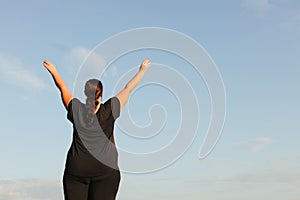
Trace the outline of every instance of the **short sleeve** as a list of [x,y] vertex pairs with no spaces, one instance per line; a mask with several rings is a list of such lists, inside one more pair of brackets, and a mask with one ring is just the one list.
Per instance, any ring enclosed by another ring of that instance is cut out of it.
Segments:
[[114,121],[115,120],[120,116],[120,102],[117,97],[113,97],[109,99],[103,104],[104,108],[105,109],[102,109],[104,116],[108,116],[104,118],[112,117]]
[[118,98],[116,97],[112,97],[111,100],[111,107],[113,118],[116,120],[120,115],[120,102]]
[[73,111],[73,107],[74,103],[76,100],[74,97],[69,103],[67,109],[67,119],[73,123],[74,121],[74,117],[73,119],[74,114]]

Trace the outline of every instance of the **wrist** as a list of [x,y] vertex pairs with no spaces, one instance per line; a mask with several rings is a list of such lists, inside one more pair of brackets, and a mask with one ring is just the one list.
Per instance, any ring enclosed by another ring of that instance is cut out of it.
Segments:
[[147,67],[146,67],[142,65],[141,66],[139,70],[141,72],[145,73],[147,71]]
[[146,69],[144,69],[140,68],[139,73],[146,74],[144,73],[148,70]]
[[56,69],[50,69],[52,70],[47,70],[52,74],[54,74],[58,73]]

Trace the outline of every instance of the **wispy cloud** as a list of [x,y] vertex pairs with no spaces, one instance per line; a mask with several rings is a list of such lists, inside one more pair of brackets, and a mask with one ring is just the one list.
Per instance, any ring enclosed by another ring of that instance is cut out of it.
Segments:
[[92,78],[102,78],[107,76],[114,77],[118,76],[118,69],[113,65],[106,69],[108,64],[104,56],[100,54],[97,50],[93,50],[83,47],[76,47],[71,49],[66,53],[65,58],[65,62],[67,66],[72,66],[68,68],[70,74],[73,78],[74,94],[75,95],[80,98],[80,97],[84,98],[82,91],[82,86],[85,85],[86,81]]
[[82,91],[82,85],[83,87],[88,79],[100,77],[101,71],[105,68],[106,64],[106,63],[103,57],[95,52],[96,51],[91,51],[90,49],[83,47],[77,47],[70,49],[66,55],[65,56],[65,61],[67,66],[72,66],[67,69],[70,69],[69,72],[73,77],[73,87],[74,85],[73,95],[77,96],[79,98],[84,98]]
[[[201,170],[191,176],[183,173],[178,173],[179,176],[168,179],[159,179],[143,181],[139,179],[138,183],[134,183],[126,184],[126,179],[124,186],[121,187],[120,196],[119,194],[120,199],[135,199],[135,197],[145,196],[146,197],[141,199],[170,199],[174,200],[183,199],[196,200],[200,199],[219,200],[252,200],[256,199],[277,200],[287,199],[292,200],[298,200],[300,193],[300,181],[298,177],[300,176],[300,170],[299,165],[292,165],[269,168],[259,168],[241,169],[237,168],[236,164],[232,164],[230,169],[222,169],[214,170],[212,174],[208,174]],[[133,194],[129,192],[133,188],[136,192]],[[150,193],[151,197],[147,198]]]
[[282,28],[286,28],[286,26],[291,27],[296,26],[294,25],[299,25],[299,14],[300,16],[299,1],[297,0],[242,0],[243,4],[245,8],[252,12],[255,16],[261,19],[266,19],[273,22],[279,25],[284,27]]
[[253,139],[251,140],[238,142],[234,144],[236,146],[240,148],[243,148],[254,152],[258,151],[262,149],[271,143],[273,141],[269,138],[265,137],[261,137],[259,138]]
[[[300,181],[298,177],[300,177],[299,154],[286,157],[276,157],[271,159],[276,161],[276,165],[269,165],[269,161],[262,163],[265,164],[263,168],[256,168],[238,169],[236,164],[231,164],[230,170],[225,169],[221,170],[215,170],[213,174],[206,174],[205,172],[195,173],[191,176],[182,173],[172,177],[162,177],[158,174],[156,179],[145,176],[131,177],[130,175],[122,174],[125,178],[121,183],[120,189],[118,193],[118,199],[172,199],[176,200],[185,198],[193,200],[197,200],[200,196],[203,199],[226,200],[242,200],[265,199],[280,200],[284,199],[295,200],[299,199],[300,192],[298,188],[300,187]],[[63,200],[63,191],[61,181],[57,180],[29,179],[23,179],[21,180],[0,180],[0,200]],[[220,161],[228,162],[226,159]]]
[[[262,199],[283,200],[281,199],[297,200],[299,199],[300,191],[298,188],[300,187],[300,170],[299,153],[282,157],[273,157],[269,158],[273,162],[273,161],[277,164],[270,164],[270,160],[259,163],[255,163],[256,167],[245,168],[244,161],[239,161],[241,164],[230,162],[233,160],[223,160],[232,166],[230,168],[226,167],[216,170],[211,174],[204,175],[204,173],[196,173],[191,177],[182,178],[182,183],[175,182],[174,184],[172,179],[169,182],[163,181],[159,183],[161,187],[167,186],[172,187],[174,191],[181,188],[185,188],[185,190],[181,190],[187,198],[187,194],[191,196],[189,199],[198,199],[199,196],[204,199],[225,200],[237,200],[241,199],[245,200]],[[175,196],[179,196],[177,192]],[[257,167],[258,165],[264,167]]]
[[70,68],[72,71],[72,73],[76,74],[80,68],[81,67],[85,67],[81,69],[81,70],[88,71],[91,73],[98,73],[105,68],[106,64],[107,64],[104,58],[96,52],[84,47],[77,47],[73,48],[66,54],[65,59],[69,66],[73,66]]
[[[184,181],[182,185],[178,184],[179,185],[178,189],[181,187],[188,188],[191,190],[188,194],[194,194],[194,196],[200,196],[205,199],[226,200],[234,199],[236,200],[241,199],[245,200],[262,199],[282,200],[283,199],[295,200],[299,199],[300,192],[298,188],[300,187],[300,183],[299,178],[300,172],[299,167],[292,167],[273,170],[264,170],[262,169],[245,172],[240,174],[226,177],[211,177],[207,179],[196,179],[188,181]],[[169,185],[172,183],[168,183]]]
[[269,11],[271,7],[271,3],[270,0],[244,0],[244,5],[249,9],[253,11],[254,11],[257,16],[261,17],[265,16],[268,11]]
[[11,84],[16,85],[20,87],[27,88],[31,88],[40,89],[45,87],[46,85],[44,82],[31,71],[24,66],[20,59],[16,58],[16,57],[5,54],[4,54],[0,52],[0,75],[2,79],[10,83]]
[[0,200],[58,200],[63,199],[62,186],[63,185],[59,182],[61,181],[51,180],[28,179],[24,179],[20,180],[0,180]]

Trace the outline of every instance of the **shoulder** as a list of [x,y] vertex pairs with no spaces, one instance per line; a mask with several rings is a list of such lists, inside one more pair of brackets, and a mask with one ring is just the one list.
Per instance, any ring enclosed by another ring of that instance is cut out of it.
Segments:
[[80,114],[82,111],[81,107],[85,104],[81,103],[81,101],[80,100],[76,98],[72,98],[69,103],[67,107],[67,118],[72,122],[74,122],[74,120],[73,116],[76,115]]
[[120,114],[120,102],[118,98],[116,97],[113,97],[109,98],[104,104],[100,105],[103,106],[103,110],[105,110],[104,112],[108,113],[112,113],[113,116],[116,120],[117,116],[118,118]]
[[75,97],[71,99],[67,107],[68,112],[70,110],[72,110],[72,107],[82,105],[84,104],[77,98]]
[[114,97],[109,98],[104,104],[103,104],[105,108],[120,107],[120,102],[118,98],[114,96]]
[[110,98],[111,104],[114,104],[116,106],[120,105],[120,100],[115,96]]

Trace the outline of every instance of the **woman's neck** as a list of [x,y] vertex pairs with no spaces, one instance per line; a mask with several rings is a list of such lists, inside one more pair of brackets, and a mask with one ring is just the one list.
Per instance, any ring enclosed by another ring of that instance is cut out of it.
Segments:
[[97,113],[101,105],[100,100],[99,100],[94,112],[94,114]]

